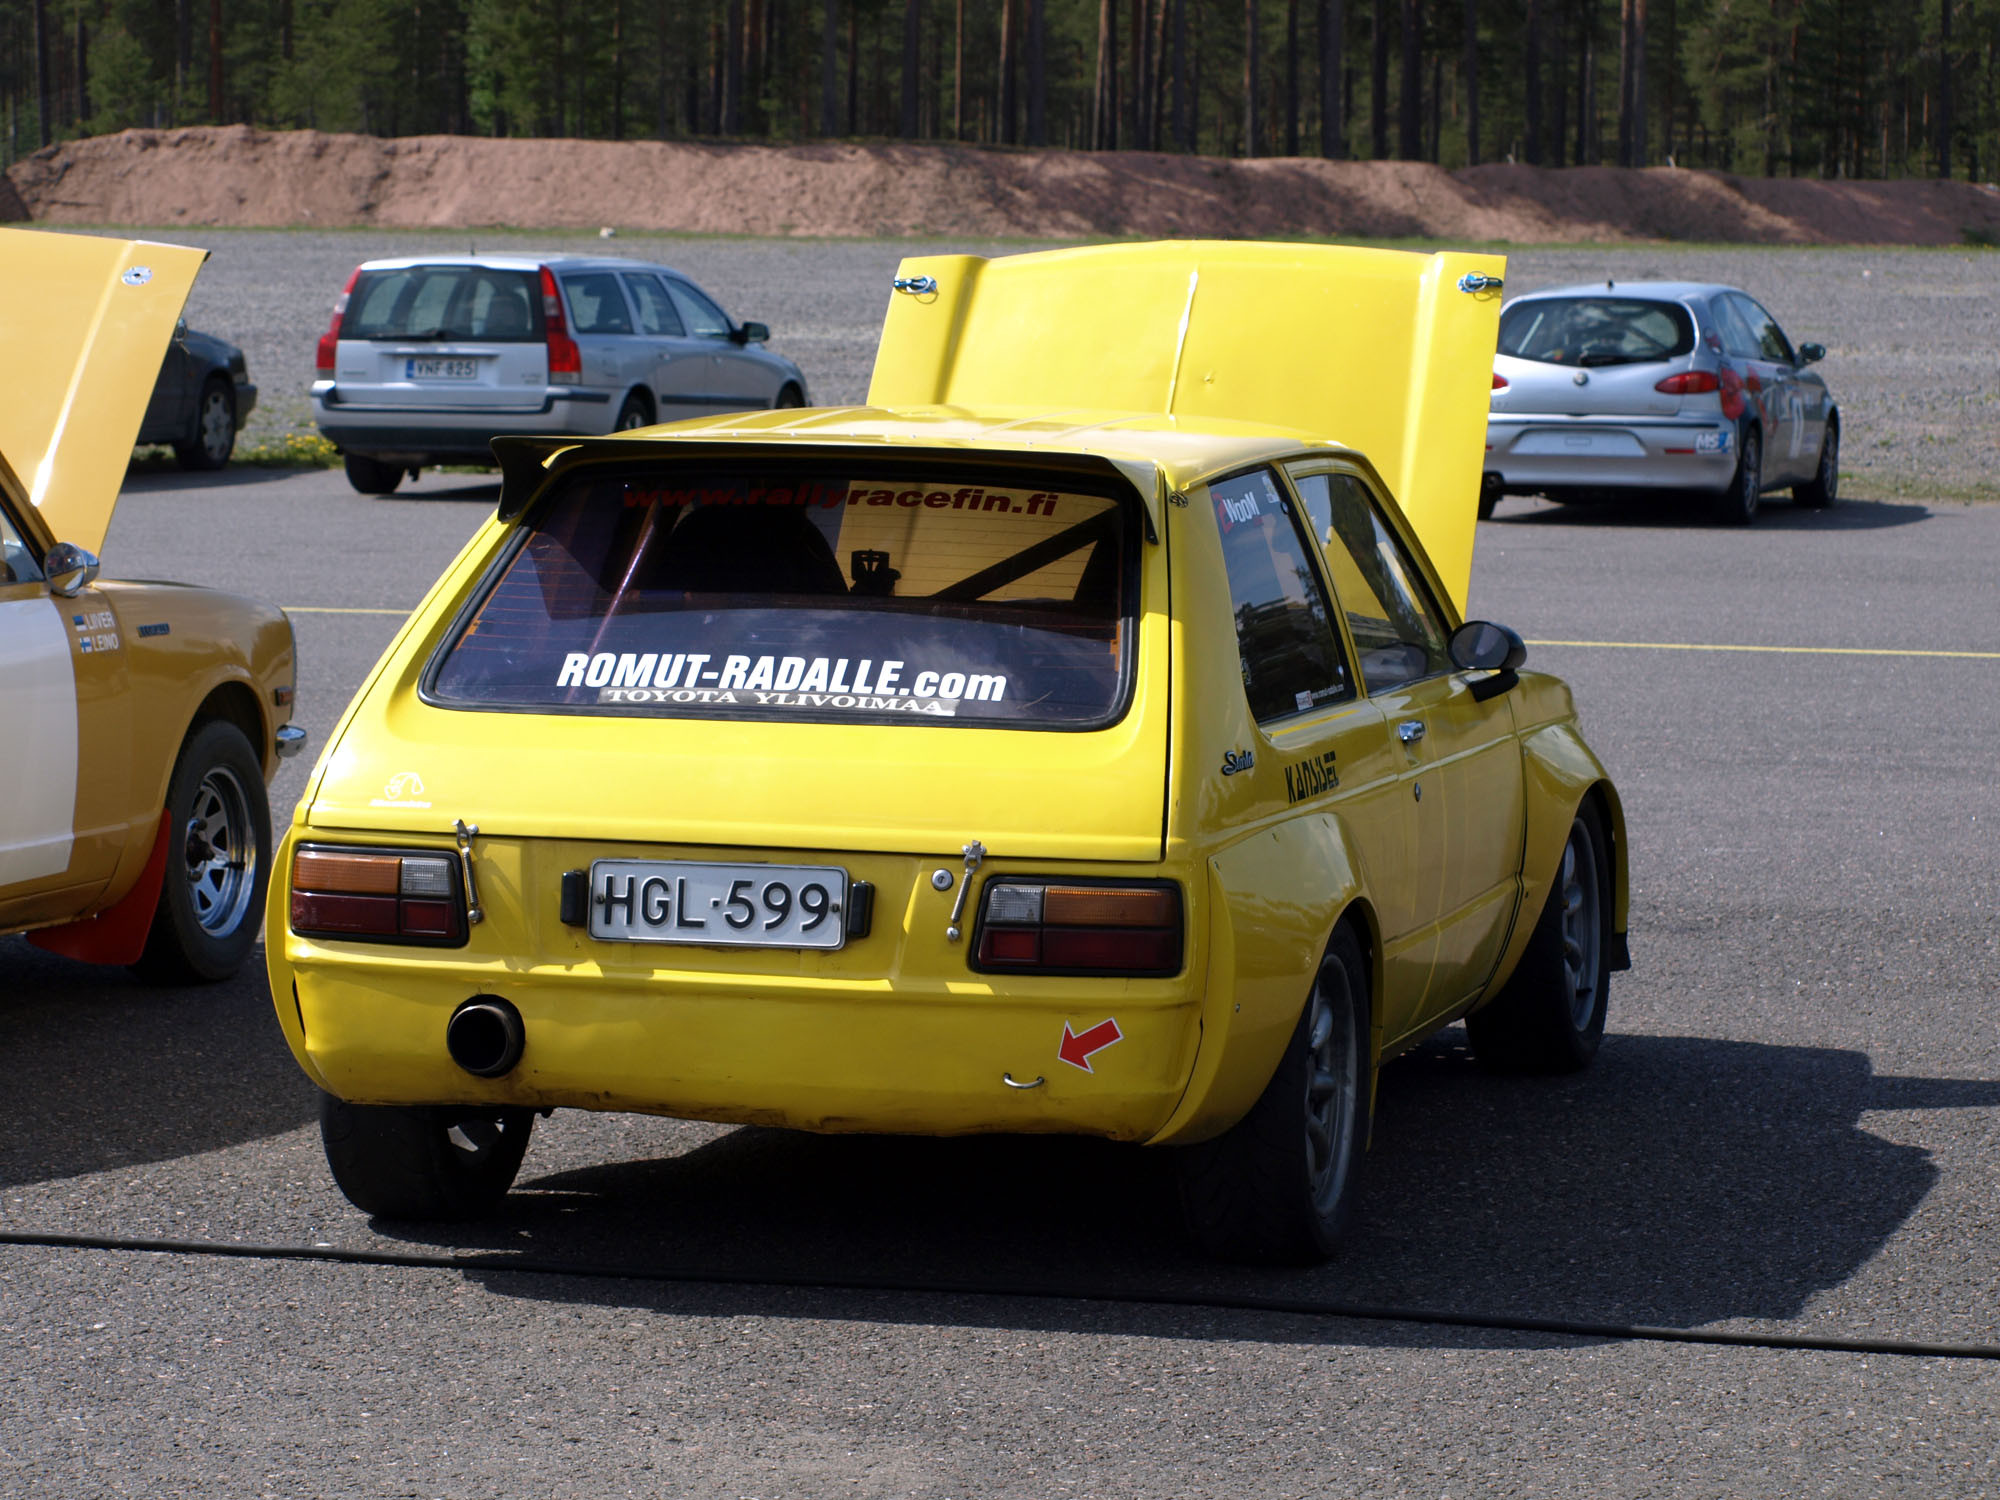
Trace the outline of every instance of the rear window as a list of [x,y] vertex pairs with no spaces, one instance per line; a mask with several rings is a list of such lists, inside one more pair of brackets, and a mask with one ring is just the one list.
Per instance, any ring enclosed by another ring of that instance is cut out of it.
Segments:
[[400,340],[477,340],[485,342],[539,342],[544,338],[539,280],[534,272],[452,265],[442,265],[362,272],[357,280],[341,325],[342,338]]
[[1498,348],[1503,355],[1566,366],[1596,366],[1659,361],[1686,355],[1694,349],[1694,327],[1688,311],[1677,303],[1619,297],[1541,298],[1516,302],[1502,311]]
[[1124,710],[1135,608],[1137,562],[1131,498],[1079,488],[1075,476],[1041,481],[969,468],[832,470],[806,467],[705,469],[618,466],[579,470],[536,507],[457,634],[437,654],[425,686],[429,699],[448,706],[642,715],[943,723],[1082,729],[1110,723]]

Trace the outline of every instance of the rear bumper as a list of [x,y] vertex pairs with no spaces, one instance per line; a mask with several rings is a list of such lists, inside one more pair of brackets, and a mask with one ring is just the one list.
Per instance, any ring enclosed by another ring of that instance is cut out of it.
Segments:
[[311,395],[314,419],[322,434],[340,450],[372,457],[415,463],[446,461],[491,462],[489,439],[502,435],[556,435],[601,436],[611,432],[615,416],[612,391],[550,386],[535,403],[497,407],[425,407],[343,402],[333,381],[314,384]]
[[[349,1102],[372,1104],[496,1104],[632,1112],[820,1131],[931,1134],[1059,1132],[1141,1142],[1161,1132],[1186,1093],[1201,1038],[1204,963],[1195,908],[1183,972],[1170,980],[975,974],[944,931],[950,903],[927,879],[934,862],[912,856],[798,853],[802,863],[840,863],[877,887],[872,929],[839,950],[816,952],[603,942],[559,920],[561,870],[622,852],[707,856],[728,851],[628,850],[562,842],[481,840],[476,866],[485,916],[462,948],[441,949],[304,938],[289,932],[288,888],[293,834],[273,864],[266,953],[277,1014],[296,1058],[317,1084]],[[505,997],[522,1014],[527,1042],[519,1065],[500,1079],[477,1078],[454,1065],[445,1048],[446,1023],[459,1004],[480,993]],[[1058,1055],[1067,1026],[1076,1035],[1113,1018],[1121,1035],[1079,1068]]]
[[1530,493],[1550,488],[1597,488],[1719,491],[1728,486],[1737,464],[1735,424],[1720,418],[1651,419],[1635,421],[1512,414],[1489,420],[1484,471],[1502,492]]

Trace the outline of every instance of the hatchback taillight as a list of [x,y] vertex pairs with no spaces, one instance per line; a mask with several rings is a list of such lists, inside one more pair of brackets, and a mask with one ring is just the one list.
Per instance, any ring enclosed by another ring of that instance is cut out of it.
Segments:
[[1492,376],[1492,389],[1499,390],[1508,388],[1510,383],[1505,377],[1496,371]]
[[336,302],[328,330],[318,340],[315,368],[317,375],[330,377],[334,374],[343,318],[360,271],[358,266],[351,274]]
[[1009,877],[989,882],[983,894],[972,967],[983,972],[1031,972],[1080,975],[1161,976],[1178,973],[1182,963],[1182,907],[1179,887],[1171,882],[1084,883],[1032,877]]
[[1687,395],[1713,393],[1719,389],[1718,379],[1713,373],[1703,370],[1693,370],[1666,377],[1656,383],[1655,390],[1663,394],[1676,395]]
[[581,360],[579,347],[569,334],[558,286],[550,268],[543,266],[539,271],[544,310],[548,376],[549,382],[575,384],[581,380]]
[[452,855],[417,851],[366,850],[324,846],[301,846],[295,853],[291,869],[290,926],[296,934],[341,939],[359,939],[456,947],[465,941],[466,928],[456,860]]

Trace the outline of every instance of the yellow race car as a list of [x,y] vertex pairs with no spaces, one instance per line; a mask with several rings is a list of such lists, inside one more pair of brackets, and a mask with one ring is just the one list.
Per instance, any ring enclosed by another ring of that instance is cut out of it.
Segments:
[[102,542],[170,339],[205,252],[173,245],[0,229],[0,328],[6,354],[0,414],[0,822],[0,934],[27,931],[35,944],[91,962],[131,964],[156,982],[215,981],[236,971],[258,939],[268,878],[271,830],[265,789],[281,758],[303,748],[305,731],[289,723],[295,688],[294,633],[281,610],[242,597],[177,584],[97,580]]
[[334,1178],[356,1206],[394,1219],[469,1216],[494,1207],[517,1173],[535,1113],[563,1106],[845,1132],[1062,1132],[1177,1147],[1191,1229],[1216,1254],[1276,1261],[1324,1256],[1338,1239],[1382,1061],[1462,1017],[1483,1059],[1531,1070],[1582,1067],[1603,1035],[1608,975],[1625,962],[1626,848],[1620,805],[1558,679],[1522,671],[1522,642],[1503,626],[1463,621],[1502,263],[1489,257],[1278,245],[1180,243],[905,261],[895,282],[867,408],[739,415],[599,439],[500,439],[501,503],[385,653],[331,739],[278,853],[266,946],[277,1013],[298,1062],[325,1092],[321,1133]]

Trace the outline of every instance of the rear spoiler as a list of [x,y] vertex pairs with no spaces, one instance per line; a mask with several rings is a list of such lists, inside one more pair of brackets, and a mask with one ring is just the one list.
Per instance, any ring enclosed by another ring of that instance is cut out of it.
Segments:
[[1061,250],[993,259],[959,255],[908,258],[898,268],[867,402],[876,407],[1031,406],[1228,419],[1327,437],[1366,455],[1398,501],[1461,610],[1468,588],[1505,261],[1499,256],[1270,243],[1180,241]]

